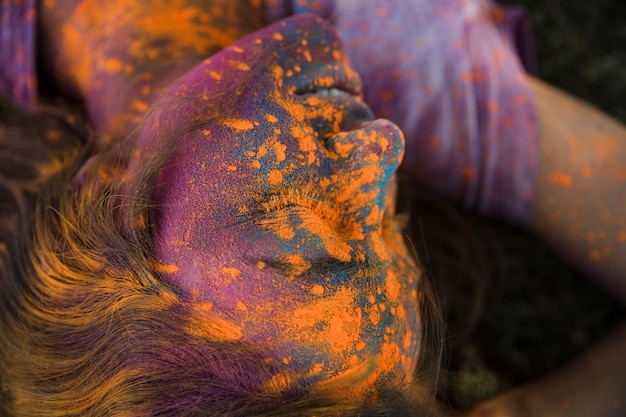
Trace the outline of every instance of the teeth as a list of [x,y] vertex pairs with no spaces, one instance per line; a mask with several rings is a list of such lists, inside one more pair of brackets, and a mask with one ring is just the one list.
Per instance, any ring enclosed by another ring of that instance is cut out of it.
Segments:
[[334,97],[345,96],[349,95],[348,93],[344,91],[337,88],[320,88],[314,93],[317,95]]

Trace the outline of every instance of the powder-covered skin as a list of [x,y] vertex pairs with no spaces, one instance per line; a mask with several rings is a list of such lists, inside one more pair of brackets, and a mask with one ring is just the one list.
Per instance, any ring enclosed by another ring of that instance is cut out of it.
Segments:
[[222,329],[188,329],[215,333],[214,338],[249,341],[268,353],[266,360],[290,364],[291,374],[278,376],[272,390],[296,381],[316,384],[319,389],[346,387],[339,395],[363,395],[383,385],[394,386],[411,379],[418,347],[417,282],[419,271],[411,259],[393,217],[395,194],[394,174],[404,152],[402,133],[387,120],[375,120],[360,96],[361,86],[358,76],[348,66],[335,31],[319,18],[308,15],[290,18],[244,38],[187,73],[157,102],[142,129],[130,173],[156,158],[171,137],[174,151],[162,169],[154,196],[159,209],[155,229],[155,249],[166,280],[223,321]]
[[515,24],[515,15],[487,0],[381,0],[359,1],[317,0],[267,0],[266,6],[269,17],[276,19],[292,13],[314,13],[326,18],[339,30],[351,65],[363,78],[365,100],[378,117],[384,117],[396,122],[406,136],[406,155],[402,169],[422,184],[469,208],[524,224],[529,223],[535,188],[538,158],[538,127],[533,95],[509,33]]

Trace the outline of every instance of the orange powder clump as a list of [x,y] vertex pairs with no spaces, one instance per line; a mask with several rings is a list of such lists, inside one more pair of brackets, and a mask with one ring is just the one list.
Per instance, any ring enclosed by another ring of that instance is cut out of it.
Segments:
[[335,143],[334,148],[335,152],[342,158],[347,158],[350,156],[350,152],[354,149],[355,144],[351,143]]
[[104,65],[106,70],[111,73],[116,73],[122,71],[124,65],[122,61],[116,58],[110,58],[105,61],[105,65]]
[[286,158],[286,145],[283,144],[278,141],[274,143],[274,150],[277,162],[281,162],[285,160]]
[[395,302],[398,298],[401,289],[400,285],[398,281],[398,277],[396,273],[392,271],[388,271],[386,276],[385,283],[385,292],[387,296],[391,302]]
[[401,355],[400,348],[396,344],[392,343],[385,343],[381,346],[380,363],[380,372],[385,373],[390,372],[397,364],[400,360]]
[[272,219],[268,221],[260,221],[259,224],[266,227],[280,238],[284,240],[292,240],[295,236],[295,232],[291,226],[280,218]]
[[194,303],[194,308],[200,311],[204,312],[208,312],[212,310],[213,308],[213,303],[209,302],[198,302]]
[[323,295],[324,291],[324,287],[318,284],[317,284],[313,286],[311,290],[311,293],[315,295]]
[[380,321],[380,314],[378,309],[376,306],[372,306],[369,310],[369,318],[371,323],[375,326],[377,326]]
[[324,220],[316,216],[302,216],[302,225],[310,232],[318,236],[321,240],[325,250],[329,255],[338,260],[344,262],[349,262],[352,258],[352,249],[349,244],[338,237],[335,234],[329,227]]
[[[300,339],[307,343],[319,343],[326,346],[342,361],[346,359],[349,354],[359,341],[359,335],[361,327],[361,309],[354,306],[354,295],[352,291],[343,287],[330,296],[312,302],[306,306],[295,310],[290,320],[290,331],[296,339]],[[325,332],[310,331],[321,323],[327,328]],[[302,340],[306,338],[311,340]]]
[[268,147],[266,143],[260,145],[257,152],[257,158],[261,158],[265,156],[267,154],[268,148]]
[[412,338],[413,336],[411,331],[407,331],[407,332],[402,341],[402,346],[405,351],[410,351],[410,350],[412,343]]
[[231,66],[232,67],[238,70],[246,72],[251,70],[251,67],[247,64],[243,62],[239,61],[230,61],[229,63]]
[[313,367],[310,372],[310,375],[314,375],[318,374],[322,372],[324,368],[324,364],[323,362],[321,363],[317,363],[313,365]]
[[222,79],[222,74],[213,70],[212,70],[208,72],[208,74],[211,78],[216,80],[219,81]]
[[254,123],[248,120],[240,119],[227,119],[223,121],[224,125],[235,130],[242,131],[247,131],[252,129],[256,126],[255,125]]
[[318,97],[316,96],[312,96],[306,99],[306,103],[311,106],[316,106],[320,105],[321,101],[322,100]]
[[382,260],[389,260],[390,256],[384,241],[383,240],[381,235],[377,232],[370,233],[370,241],[374,250],[377,256]]
[[366,217],[365,222],[366,225],[371,226],[375,225],[381,220],[382,214],[382,213],[378,206],[374,205],[371,209],[371,210],[368,216]]
[[311,152],[317,150],[317,145],[311,136],[306,133],[302,128],[298,127],[292,127],[291,133],[295,138],[299,140],[299,147],[302,152]]
[[[288,264],[291,269],[291,273],[296,276],[300,275],[310,269],[311,265],[310,263],[304,259],[299,255],[288,255],[283,261]],[[322,290],[323,293],[323,287]]]
[[282,174],[280,170],[273,170],[268,173],[268,177],[270,184],[275,185],[276,185],[282,182],[283,178]]
[[283,84],[282,79],[283,81],[284,72],[283,68],[277,65],[278,66],[273,67],[272,71],[275,79],[277,83],[277,87],[278,89],[282,88]]
[[148,104],[144,101],[139,100],[135,100],[132,105],[134,109],[141,112],[146,112],[144,111],[148,110]]
[[222,272],[230,276],[234,279],[237,278],[240,274],[240,269],[231,267],[223,267],[222,270]]
[[178,271],[179,271],[179,267],[173,264],[164,264],[159,262],[155,262],[150,265],[156,272],[163,273],[174,273]]

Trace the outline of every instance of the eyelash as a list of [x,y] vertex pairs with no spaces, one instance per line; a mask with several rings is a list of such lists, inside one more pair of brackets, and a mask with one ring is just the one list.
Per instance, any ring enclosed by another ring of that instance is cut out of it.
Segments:
[[287,189],[271,195],[263,199],[261,205],[261,209],[264,214],[270,214],[284,209],[293,208],[302,208],[310,210],[330,224],[336,224],[339,220],[340,216],[337,210],[333,210],[327,206],[317,194],[308,191],[296,189]]

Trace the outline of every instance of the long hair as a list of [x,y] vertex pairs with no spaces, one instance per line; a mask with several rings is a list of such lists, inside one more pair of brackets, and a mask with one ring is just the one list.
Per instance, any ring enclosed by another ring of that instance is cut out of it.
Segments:
[[[282,386],[278,394],[258,389],[260,382],[271,380],[284,366],[279,360],[267,365],[255,347],[228,337],[233,330],[202,306],[188,300],[161,279],[162,267],[152,254],[150,228],[152,207],[151,192],[158,171],[149,166],[129,197],[122,198],[122,183],[116,173],[105,167],[124,167],[125,158],[117,156],[118,164],[100,164],[100,155],[93,155],[93,136],[78,115],[50,108],[32,115],[13,113],[7,125],[0,129],[0,414],[10,416],[127,416],[373,415],[430,415],[440,413],[433,401],[439,366],[436,361],[441,335],[437,308],[427,284],[421,283],[423,327],[428,328],[422,345],[436,354],[423,354],[415,384],[382,394],[376,404],[334,400],[310,394],[305,385]],[[97,167],[84,176],[79,170],[85,166]],[[8,110],[0,108],[0,116]]]

